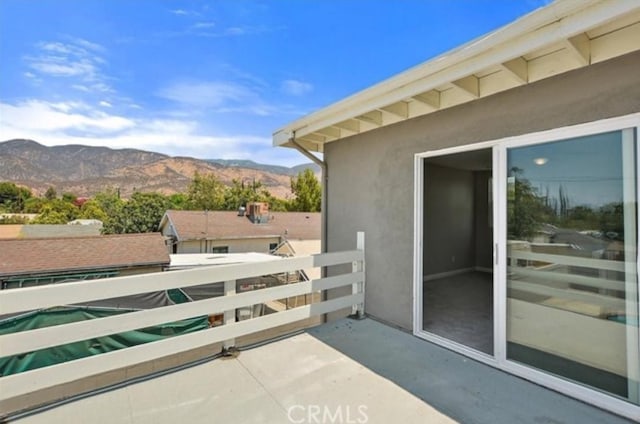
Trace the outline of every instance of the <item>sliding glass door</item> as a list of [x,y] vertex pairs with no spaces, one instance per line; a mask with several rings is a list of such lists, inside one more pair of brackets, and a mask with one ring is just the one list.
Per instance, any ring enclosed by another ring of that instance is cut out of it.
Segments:
[[500,182],[506,198],[506,255],[506,359],[607,393],[635,404],[640,404],[639,384],[638,295],[637,250],[638,224],[637,149],[634,128],[583,136],[526,144],[526,140],[506,148],[506,173]]

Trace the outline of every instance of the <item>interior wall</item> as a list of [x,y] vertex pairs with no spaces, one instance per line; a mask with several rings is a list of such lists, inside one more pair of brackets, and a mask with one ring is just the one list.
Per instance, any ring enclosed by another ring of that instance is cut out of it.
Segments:
[[414,235],[414,158],[417,153],[470,144],[640,112],[640,51],[613,59],[423,116],[326,144],[324,154],[328,169],[328,194],[326,211],[328,223],[326,244],[329,251],[354,249],[357,230],[366,232],[366,312],[374,317],[409,330],[413,329],[414,293],[413,287]]
[[474,171],[474,181],[475,187],[474,192],[475,200],[474,204],[475,234],[475,250],[474,267],[484,270],[492,270],[493,264],[493,238],[492,215],[490,211],[492,204],[489,199],[489,184],[491,176],[491,171]]
[[475,177],[472,171],[462,170],[425,163],[424,204],[423,271],[425,276],[432,276],[456,270],[466,269],[474,267],[475,258],[474,217],[474,195]]

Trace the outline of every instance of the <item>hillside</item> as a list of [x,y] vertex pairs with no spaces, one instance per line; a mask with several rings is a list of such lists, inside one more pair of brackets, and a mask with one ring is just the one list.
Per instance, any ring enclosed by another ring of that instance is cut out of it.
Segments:
[[37,194],[43,194],[49,186],[53,186],[59,193],[71,192],[79,196],[89,196],[109,188],[119,188],[122,196],[127,197],[136,190],[143,191],[155,191],[167,194],[185,191],[195,173],[214,173],[223,183],[230,184],[233,179],[259,181],[276,197],[287,198],[290,194],[290,176],[295,175],[303,168],[316,166],[311,164],[290,168],[272,165],[267,165],[245,160],[203,160],[186,157],[174,157],[157,153],[133,149],[122,149],[118,150],[102,147],[71,145],[48,147],[31,140],[16,140],[0,142],[0,181],[10,181],[30,188]]
[[304,164],[289,168],[282,166],[257,163],[250,160],[243,160],[233,159],[229,160],[221,159],[208,159],[205,161],[212,163],[230,167],[236,167],[266,171],[278,174],[295,176],[306,169],[311,169],[316,174],[320,173],[320,167],[313,163]]

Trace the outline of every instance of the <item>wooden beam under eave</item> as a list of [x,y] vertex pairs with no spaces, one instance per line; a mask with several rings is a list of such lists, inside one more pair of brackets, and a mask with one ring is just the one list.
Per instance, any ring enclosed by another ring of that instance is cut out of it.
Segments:
[[322,152],[323,148],[322,150],[323,143],[318,143],[311,140],[306,137],[308,136],[303,137],[295,139],[297,140],[295,141],[307,150],[312,151]]
[[338,125],[334,125],[328,128],[339,130],[340,134],[340,137],[338,138],[342,138],[350,136],[359,133],[359,131],[353,131],[336,126]]
[[343,121],[336,124],[333,126],[340,128],[340,129],[350,131],[348,132],[359,133],[361,130],[361,126],[359,121],[354,119],[348,119],[350,120]]
[[300,139],[304,139],[310,142],[317,143],[323,143],[327,141],[327,137],[316,132],[317,133],[313,133],[307,134],[302,137],[300,137]]
[[523,57],[519,57],[512,60],[500,64],[501,68],[512,75],[522,83],[524,84],[528,83],[528,63]]
[[475,75],[470,75],[470,76],[462,78],[458,80],[451,82],[454,86],[462,90],[476,98],[480,97],[479,96],[479,80]]
[[330,138],[336,139],[341,138],[342,134],[340,129],[335,127],[326,127],[315,132],[324,135]]
[[582,33],[577,35],[566,40],[565,44],[570,53],[579,61],[581,65],[585,66],[590,64],[591,60],[591,42],[589,38],[585,33]]
[[435,110],[440,109],[441,100],[441,96],[439,91],[435,90],[430,90],[430,91],[418,94],[412,97],[413,99],[433,108]]
[[374,110],[366,113],[359,116],[355,117],[355,119],[365,122],[380,126],[383,124],[382,116],[382,112],[378,110]]
[[390,105],[380,108],[381,110],[392,114],[404,119],[408,118],[409,114],[408,103],[403,101],[399,101],[401,102],[394,103]]

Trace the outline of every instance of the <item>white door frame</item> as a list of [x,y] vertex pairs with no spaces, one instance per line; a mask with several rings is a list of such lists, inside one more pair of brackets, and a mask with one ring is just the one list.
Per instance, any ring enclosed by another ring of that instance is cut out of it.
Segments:
[[[419,337],[468,356],[474,359],[494,366],[498,364],[495,356],[482,352],[446,338],[426,331],[422,329],[423,306],[423,242],[422,237],[424,229],[423,223],[424,211],[424,159],[427,158],[479,150],[493,149],[494,156],[497,142],[492,141],[425,152],[416,154],[414,158],[414,206],[415,210],[414,217],[414,299],[413,334]],[[493,206],[493,221],[495,230],[497,205],[495,201],[497,181],[494,164],[492,174],[492,192],[494,197]],[[495,254],[494,250],[494,274],[493,287],[494,317],[498,292],[495,276],[496,267]],[[494,318],[494,352],[496,353],[498,329]]]
[[[586,123],[473,144],[419,153],[414,155],[414,280],[413,331],[414,335],[464,355],[580,400],[635,420],[640,420],[640,407],[608,394],[506,359],[506,254],[506,206],[507,148],[538,144],[628,128],[635,128],[636,138],[636,166],[640,167],[640,113],[633,114]],[[423,314],[423,245],[424,183],[424,158],[458,153],[488,148],[493,148],[492,185],[493,192],[494,254],[494,356],[492,356],[428,332],[422,330]],[[640,187],[640,168],[636,177],[636,187]],[[640,241],[640,228],[636,239]],[[640,263],[636,270],[640,276]],[[638,340],[640,340],[640,328],[638,328]]]

